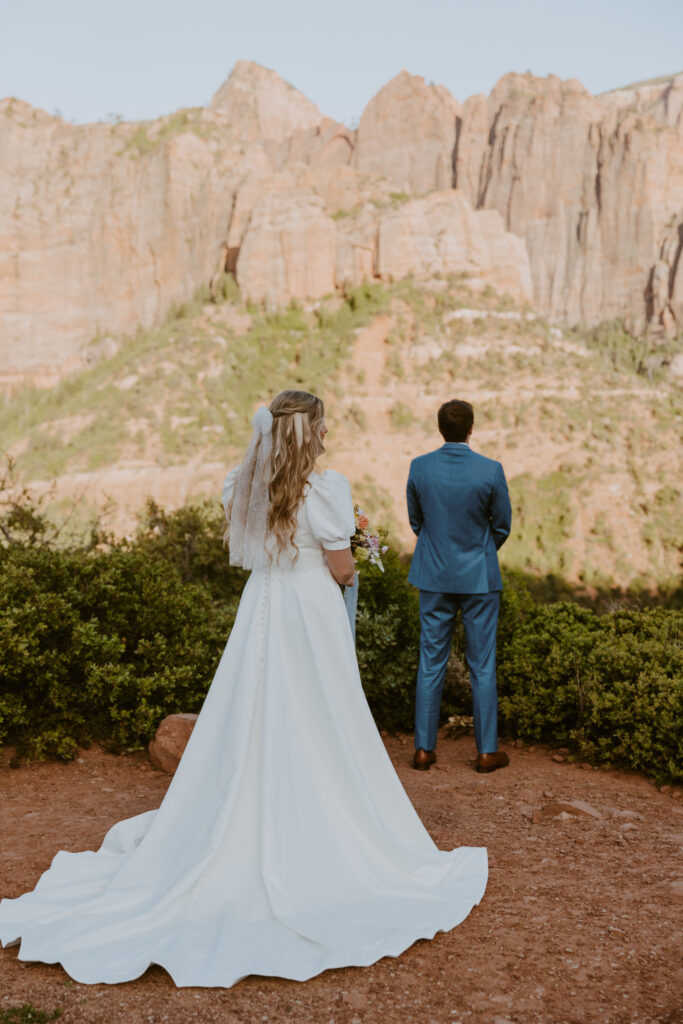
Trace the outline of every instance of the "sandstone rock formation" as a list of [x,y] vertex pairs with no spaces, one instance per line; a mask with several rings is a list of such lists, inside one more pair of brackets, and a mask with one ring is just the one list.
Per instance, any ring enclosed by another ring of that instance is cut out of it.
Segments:
[[64,363],[101,333],[128,333],[160,321],[173,303],[184,301],[209,279],[220,243],[227,235],[236,157],[227,143],[220,162],[215,156],[222,127],[221,118],[208,112],[176,115],[149,126],[99,124],[77,127],[14,100],[0,102],[0,159],[3,185],[0,198],[0,369],[7,371]]
[[360,120],[353,165],[362,171],[388,176],[399,189],[418,195],[453,187],[453,163],[456,147],[456,122],[462,107],[443,86],[427,85],[423,79],[403,71],[383,88],[367,105]]
[[633,86],[609,91],[598,96],[599,101],[606,106],[616,109],[626,109],[646,114],[665,124],[683,130],[683,73],[671,76],[667,76],[654,82],[637,83]]
[[[678,215],[683,197],[683,134],[630,111],[608,109],[576,82],[563,82],[553,76],[541,81],[529,75],[505,75],[487,99],[475,96],[465,103],[456,163],[456,186],[463,189],[476,207],[499,209],[507,229],[525,239],[531,262],[535,304],[545,312],[574,322],[626,317],[636,329],[645,327],[648,312],[645,299],[648,283],[673,218]],[[679,290],[677,261],[670,265],[669,299]]]
[[257,300],[264,299],[272,304],[283,304],[294,298],[318,297],[333,292],[335,287],[335,223],[325,212],[323,200],[311,192],[304,190],[299,192],[267,193],[255,207],[237,259],[237,276],[245,296]]
[[[498,209],[506,229],[525,240],[531,264],[535,305],[545,313],[575,322],[626,317],[635,329],[643,329],[648,319],[666,325],[656,309],[669,308],[676,322],[682,322],[677,302],[679,261],[669,242],[673,220],[679,216],[683,189],[683,134],[680,130],[683,101],[683,76],[632,97],[632,104],[594,97],[578,82],[509,73],[496,86],[490,95],[470,97],[457,114],[457,129],[447,129],[447,101],[439,91],[442,137],[453,145],[454,184],[476,208]],[[377,95],[362,118],[354,163],[389,177],[396,186],[418,194],[427,180],[438,178],[445,154],[424,143],[425,128],[415,110],[433,114],[435,92],[418,80],[402,74]],[[661,271],[655,269],[666,247],[669,282],[663,294]],[[660,279],[654,307],[648,308],[646,295],[653,274]],[[410,167],[419,166],[421,175],[410,175]]]
[[211,100],[210,108],[225,115],[234,131],[245,141],[265,141],[282,142],[300,130],[316,129],[324,117],[317,107],[295,88],[284,81],[273,71],[247,61],[238,61],[228,78]]
[[411,273],[422,276],[467,266],[518,298],[530,297],[542,313],[575,322],[625,316],[635,329],[650,323],[672,333],[683,323],[683,74],[654,85],[593,97],[576,81],[507,74],[490,94],[459,103],[444,89],[403,71],[370,101],[355,132],[323,116],[316,106],[271,71],[240,61],[207,109],[186,110],[150,123],[73,126],[17,100],[0,101],[0,378],[17,382],[28,368],[42,382],[82,360],[84,346],[100,335],[125,335],[163,320],[170,308],[221,277],[222,270],[234,272],[245,295],[272,303],[320,296],[347,283]]
[[166,716],[161,722],[148,748],[150,759],[156,768],[170,774],[174,773],[181,758],[197,719],[199,715],[188,713],[178,713]]
[[346,285],[354,286],[372,277],[385,280],[399,279],[412,275],[419,279],[464,272],[485,278],[520,302],[531,299],[531,277],[527,253],[522,240],[504,231],[501,216],[495,211],[474,211],[462,194],[453,191],[435,192],[424,198],[378,208],[370,202],[357,212],[336,222],[325,212],[323,200],[311,189],[301,188],[281,193],[269,192],[254,208],[238,254],[236,273],[245,297],[273,306],[294,299],[318,298]]
[[419,279],[464,272],[479,276],[484,275],[495,281],[501,291],[505,291],[519,301],[531,298],[531,274],[526,250],[522,240],[504,230],[502,219],[496,211],[474,211],[460,191],[432,192],[428,197],[401,205],[380,219],[377,264],[378,277],[399,279],[411,275]]

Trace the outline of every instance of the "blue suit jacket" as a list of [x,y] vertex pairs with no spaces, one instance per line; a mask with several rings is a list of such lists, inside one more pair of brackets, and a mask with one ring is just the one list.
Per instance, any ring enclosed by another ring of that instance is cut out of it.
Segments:
[[407,500],[410,524],[418,538],[408,580],[419,589],[442,593],[480,594],[503,589],[496,551],[509,535],[511,524],[511,508],[504,472],[501,463],[476,453],[463,443],[445,443],[443,447],[412,460],[407,487]]

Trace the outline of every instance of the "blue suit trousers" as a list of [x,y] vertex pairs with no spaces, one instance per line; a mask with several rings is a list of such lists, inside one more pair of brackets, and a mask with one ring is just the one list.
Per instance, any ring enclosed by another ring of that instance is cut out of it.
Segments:
[[473,701],[473,711],[476,745],[479,753],[492,753],[498,750],[497,723],[496,651],[496,635],[500,601],[500,591],[478,594],[446,594],[420,590],[419,598],[421,627],[420,650],[416,695],[415,749],[435,750],[442,694],[447,664],[450,655],[456,614],[461,609],[465,634],[466,658],[470,673]]

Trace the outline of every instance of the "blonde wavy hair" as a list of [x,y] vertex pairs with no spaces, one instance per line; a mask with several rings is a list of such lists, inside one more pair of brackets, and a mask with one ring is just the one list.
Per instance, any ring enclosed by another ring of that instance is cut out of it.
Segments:
[[[268,408],[273,416],[272,435],[272,451],[268,491],[267,529],[276,539],[279,555],[291,547],[297,548],[294,539],[298,527],[297,512],[304,495],[306,481],[315,468],[318,457],[324,450],[323,437],[324,405],[321,399],[311,393],[303,391],[285,390],[275,397]],[[229,532],[232,500],[226,511]]]

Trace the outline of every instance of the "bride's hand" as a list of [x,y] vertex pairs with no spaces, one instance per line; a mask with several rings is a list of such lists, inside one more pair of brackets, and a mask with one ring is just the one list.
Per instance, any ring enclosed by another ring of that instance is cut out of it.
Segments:
[[325,550],[326,559],[331,572],[336,581],[342,585],[353,586],[355,579],[355,564],[350,547],[339,550]]

